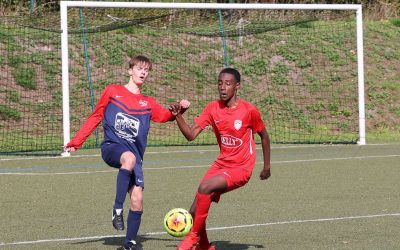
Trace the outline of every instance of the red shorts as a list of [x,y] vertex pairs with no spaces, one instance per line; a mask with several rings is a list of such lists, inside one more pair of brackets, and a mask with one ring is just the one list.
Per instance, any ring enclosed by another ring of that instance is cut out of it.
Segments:
[[214,192],[212,196],[212,201],[216,202],[218,203],[221,194],[224,193],[228,192],[243,186],[249,182],[252,173],[247,170],[240,168],[222,168],[218,166],[214,163],[206,173],[201,182],[201,183],[213,177],[218,175],[222,175],[225,179],[227,183],[227,187],[225,191],[223,192]]

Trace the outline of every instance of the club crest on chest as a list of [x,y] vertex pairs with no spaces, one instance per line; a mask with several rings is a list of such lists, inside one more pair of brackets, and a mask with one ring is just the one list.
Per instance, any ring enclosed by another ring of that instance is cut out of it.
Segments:
[[242,127],[242,121],[240,120],[235,120],[234,123],[234,127],[237,131],[238,130]]
[[146,107],[148,104],[149,103],[145,100],[141,100],[140,99],[139,104],[141,107]]

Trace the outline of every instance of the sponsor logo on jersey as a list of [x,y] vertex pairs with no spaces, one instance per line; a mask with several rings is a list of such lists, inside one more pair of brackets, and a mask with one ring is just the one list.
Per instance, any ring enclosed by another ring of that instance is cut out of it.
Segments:
[[117,135],[122,138],[132,143],[135,142],[135,137],[137,137],[140,125],[140,122],[137,118],[127,114],[120,112],[116,114],[114,127],[115,127]]
[[237,131],[238,130],[242,127],[242,121],[240,120],[235,120],[234,123],[234,127]]
[[149,103],[145,100],[141,100],[140,99],[139,104],[141,107],[146,107],[148,104]]
[[242,141],[242,140],[233,136],[229,135],[221,135],[221,144],[227,147],[231,148],[235,148],[241,146],[243,142]]

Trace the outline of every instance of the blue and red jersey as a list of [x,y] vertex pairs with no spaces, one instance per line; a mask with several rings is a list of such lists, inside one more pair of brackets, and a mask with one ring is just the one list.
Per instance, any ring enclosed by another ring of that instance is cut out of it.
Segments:
[[133,94],[124,85],[109,85],[103,92],[95,109],[72,140],[66,146],[71,147],[80,148],[88,136],[91,134],[101,121],[103,121],[104,133],[104,142],[123,144],[143,160],[143,155],[147,145],[147,138],[150,127],[150,121],[159,122],[161,123],[174,120],[174,117],[169,110],[160,105],[154,98],[140,94]]
[[237,107],[231,108],[226,107],[223,102],[219,100],[210,102],[199,116],[194,121],[203,129],[209,125],[212,127],[220,148],[220,154],[214,163],[222,168],[241,168],[251,172],[253,170],[256,160],[256,151],[254,137],[254,133],[261,132],[265,127],[264,123],[258,110],[255,106],[241,99],[238,99]]

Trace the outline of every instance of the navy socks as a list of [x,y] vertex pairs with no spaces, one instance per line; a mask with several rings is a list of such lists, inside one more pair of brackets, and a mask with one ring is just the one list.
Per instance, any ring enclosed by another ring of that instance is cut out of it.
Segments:
[[127,229],[125,241],[125,245],[131,241],[131,240],[135,240],[136,242],[136,239],[140,225],[141,221],[142,211],[132,211],[130,210],[128,215],[127,222]]
[[118,175],[117,176],[116,191],[116,195],[115,200],[114,209],[123,209],[123,204],[125,200],[128,190],[131,176],[131,172],[125,169],[119,169]]

